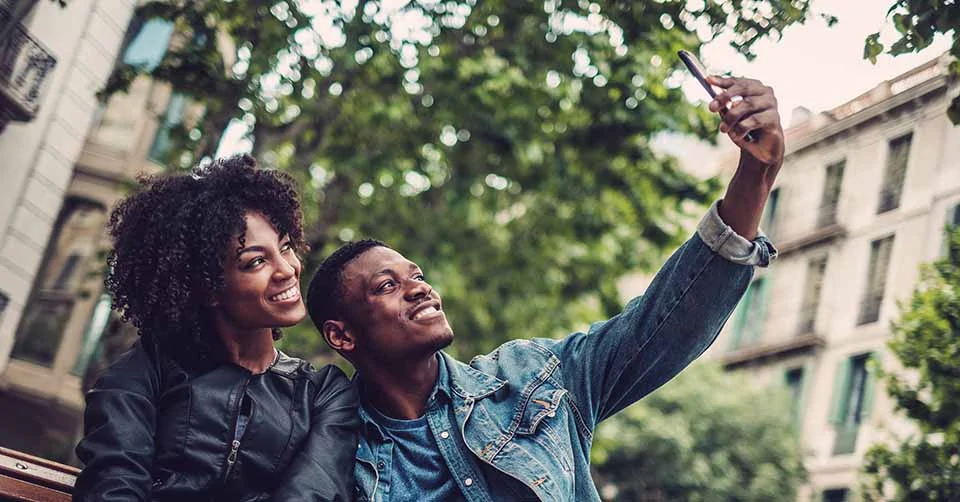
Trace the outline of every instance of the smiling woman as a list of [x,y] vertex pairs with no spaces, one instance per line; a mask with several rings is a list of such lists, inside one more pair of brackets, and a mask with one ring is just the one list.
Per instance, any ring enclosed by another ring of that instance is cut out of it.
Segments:
[[85,466],[76,483],[75,500],[349,500],[353,495],[353,461],[358,423],[355,394],[344,374],[332,365],[315,371],[307,362],[285,355],[273,346],[282,328],[299,323],[307,314],[299,290],[301,265],[298,253],[305,250],[299,201],[292,180],[281,172],[258,169],[249,155],[222,160],[191,174],[141,179],[142,190],[120,203],[111,215],[109,227],[114,243],[107,285],[114,298],[114,307],[140,331],[140,339],[97,383],[88,395],[84,436],[76,451]]

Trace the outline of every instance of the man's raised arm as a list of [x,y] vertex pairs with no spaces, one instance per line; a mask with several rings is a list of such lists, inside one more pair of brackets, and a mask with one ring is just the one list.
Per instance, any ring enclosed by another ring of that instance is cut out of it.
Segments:
[[[696,234],[668,259],[644,294],[630,302],[622,313],[609,320],[594,324],[587,333],[576,333],[560,341],[540,340],[560,357],[565,386],[586,427],[592,430],[598,422],[630,405],[674,377],[711,345],[747,288],[755,266],[766,266],[776,253],[772,245],[757,229],[763,208],[784,157],[783,133],[772,89],[755,80],[711,77],[710,82],[723,89],[709,107],[714,111],[724,110],[721,129],[742,149],[739,166],[727,189],[724,199],[713,206],[701,222]],[[752,131],[756,141],[748,142],[743,138]]]

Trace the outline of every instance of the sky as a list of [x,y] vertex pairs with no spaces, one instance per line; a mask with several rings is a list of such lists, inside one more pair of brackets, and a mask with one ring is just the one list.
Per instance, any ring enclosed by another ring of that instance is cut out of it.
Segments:
[[[778,100],[782,123],[789,126],[793,109],[800,105],[815,113],[831,109],[860,95],[881,83],[939,56],[949,48],[949,40],[941,37],[921,53],[896,56],[880,55],[876,65],[862,58],[865,37],[876,32],[881,32],[881,42],[888,46],[898,38],[891,21],[886,20],[886,12],[895,0],[814,0],[812,8],[815,12],[827,12],[837,17],[839,22],[829,28],[823,19],[816,16],[803,25],[797,25],[787,29],[780,40],[764,40],[755,46],[756,57],[751,63],[733,50],[725,41],[719,40],[702,47],[701,56],[708,71],[755,78],[772,87]],[[653,143],[661,151],[678,157],[686,170],[700,176],[711,176],[717,172],[717,149],[693,138],[662,134]],[[706,93],[691,76],[683,86],[685,92],[692,101],[706,99]],[[720,149],[732,149],[732,144],[722,137],[719,142]]]
[[880,83],[934,58],[948,49],[949,45],[944,38],[937,39],[934,44],[919,54],[902,55],[895,58],[885,55],[880,57],[876,65],[862,58],[864,40],[866,36],[877,31],[881,32],[881,41],[888,45],[898,38],[891,22],[886,20],[886,12],[894,0],[814,0],[813,9],[818,12],[828,12],[838,18],[838,23],[829,29],[820,17],[809,20],[807,24],[788,28],[780,41],[763,41],[755,48],[758,56],[753,62],[748,62],[725,43],[712,43],[702,50],[704,64],[710,69],[756,78],[773,87],[780,103],[781,114],[787,123],[794,106],[803,106],[815,112],[830,109],[860,95]]

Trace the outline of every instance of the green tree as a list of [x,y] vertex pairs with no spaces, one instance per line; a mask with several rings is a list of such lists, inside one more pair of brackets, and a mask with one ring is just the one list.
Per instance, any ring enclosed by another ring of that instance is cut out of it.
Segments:
[[806,478],[799,445],[792,423],[787,395],[778,389],[760,389],[744,375],[724,373],[719,367],[704,363],[694,365],[661,389],[601,425],[596,433],[592,452],[594,476],[605,500],[696,501],[745,501],[794,500],[799,486]]
[[867,500],[922,501],[960,500],[960,335],[960,232],[954,231],[950,236],[947,256],[922,269],[920,283],[909,301],[903,303],[901,317],[893,326],[893,337],[888,346],[906,372],[885,371],[883,376],[887,384],[887,391],[894,401],[896,410],[904,414],[914,430],[912,434],[873,446],[866,455],[864,490]]
[[[717,120],[702,107],[688,103],[679,87],[682,70],[674,55],[679,48],[698,50],[703,36],[732,33],[732,44],[747,56],[756,41],[812,16],[807,0],[723,1],[600,2],[548,0],[544,2],[492,0],[384,2],[236,0],[229,2],[152,1],[139,7],[139,16],[171,19],[185,35],[154,69],[123,67],[116,71],[104,93],[120,91],[140,72],[167,82],[207,107],[202,120],[177,136],[185,142],[170,162],[187,166],[213,154],[227,125],[236,119],[248,125],[255,156],[264,164],[286,170],[302,182],[311,251],[306,270],[344,240],[373,236],[384,240],[425,266],[429,279],[445,295],[445,308],[458,334],[457,350],[465,354],[486,350],[507,338],[564,333],[586,319],[610,316],[622,307],[612,280],[628,271],[655,265],[684,238],[681,224],[718,193],[718,182],[698,180],[680,171],[675,160],[655,153],[649,143],[657,132],[674,132],[714,138]],[[311,329],[288,330],[287,349],[303,355],[315,354],[323,344]]]
[[[866,39],[864,49],[864,58],[876,63],[877,57],[885,51],[893,56],[919,52],[929,46],[938,34],[953,38],[949,53],[955,58],[948,68],[954,78],[960,77],[960,24],[960,5],[952,0],[895,0],[888,11],[888,16],[894,24],[899,36],[888,48],[880,40],[880,32],[870,34]],[[953,97],[947,112],[949,117],[954,124],[960,124],[960,95]]]

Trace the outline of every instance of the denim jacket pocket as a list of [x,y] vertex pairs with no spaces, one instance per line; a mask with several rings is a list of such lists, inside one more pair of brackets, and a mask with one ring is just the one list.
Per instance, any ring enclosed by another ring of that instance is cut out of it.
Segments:
[[553,387],[549,382],[545,382],[530,395],[521,414],[513,440],[520,446],[529,446],[547,453],[558,462],[563,471],[567,473],[572,472],[572,461],[569,444],[573,438],[569,437],[570,429],[566,424],[571,418],[564,402],[564,398],[567,394],[567,389]]

